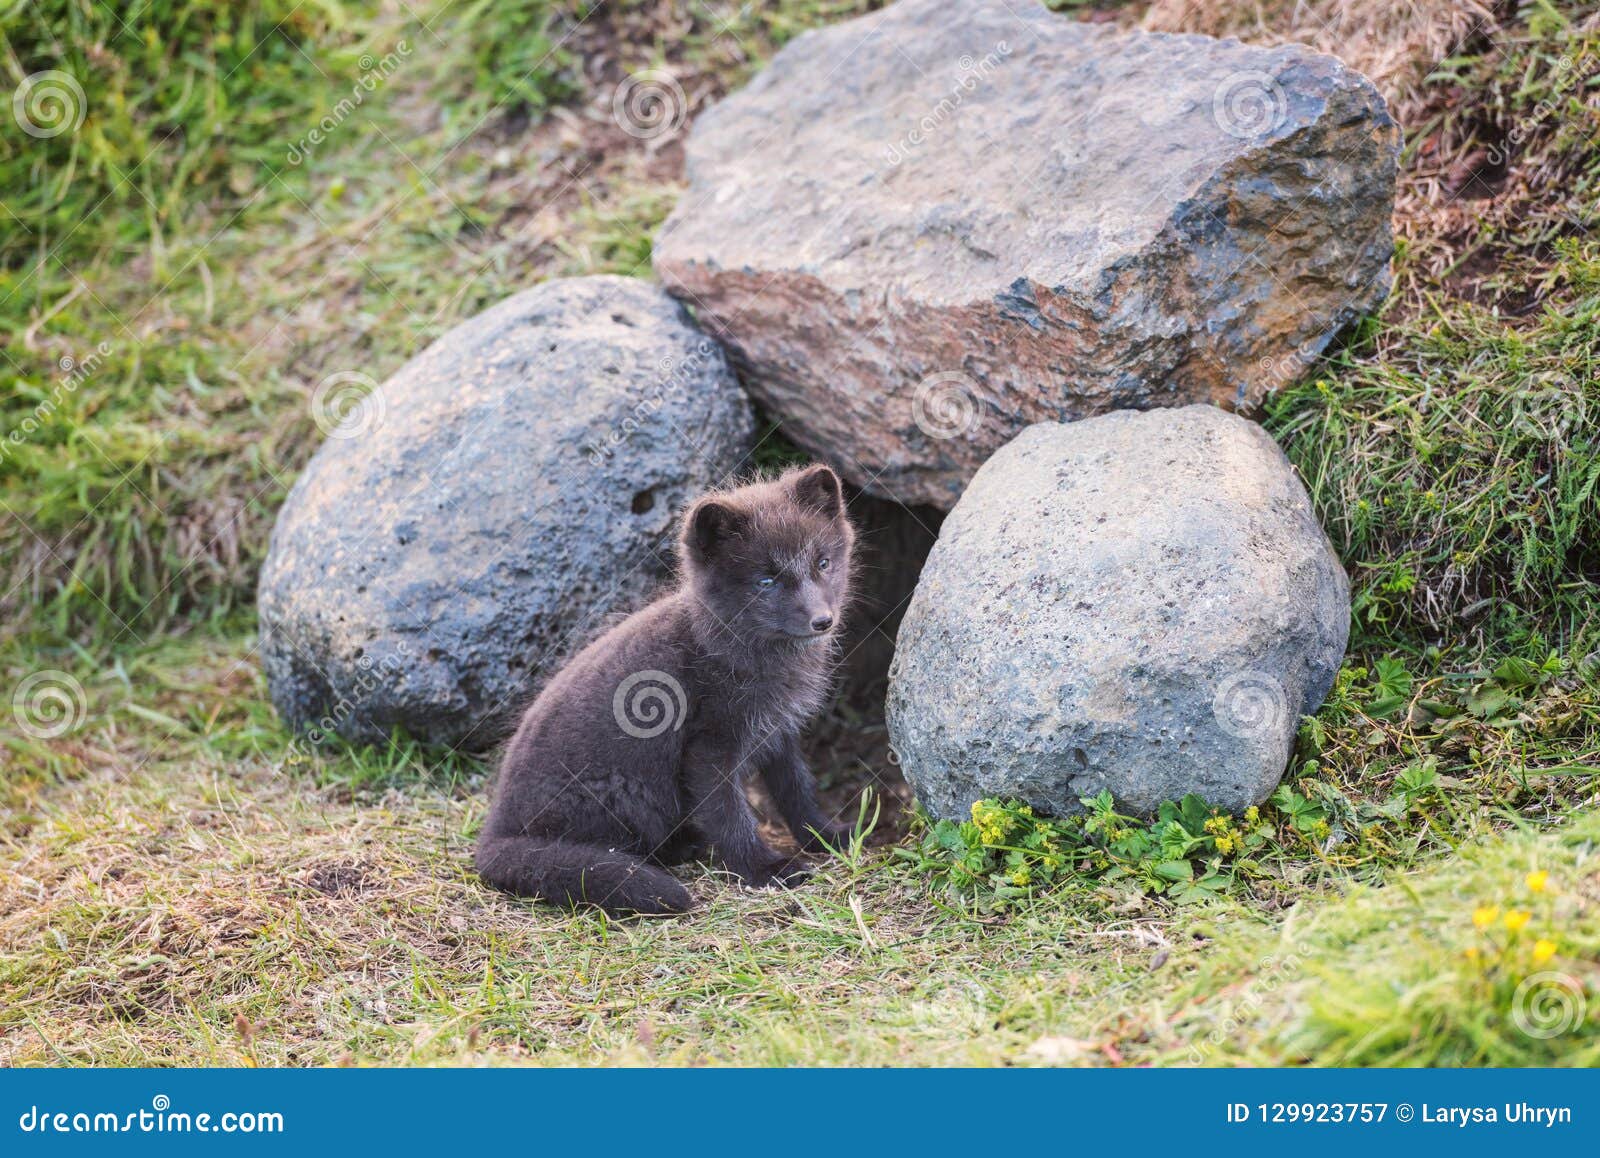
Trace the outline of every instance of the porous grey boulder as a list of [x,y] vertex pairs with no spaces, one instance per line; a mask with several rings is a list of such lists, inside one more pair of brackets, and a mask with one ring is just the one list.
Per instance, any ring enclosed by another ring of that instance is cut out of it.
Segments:
[[661,279],[695,306],[699,322],[725,341],[753,396],[785,421],[785,432],[872,491],[905,502],[950,506],[979,464],[1027,424],[1203,401],[1248,409],[1272,387],[1291,381],[1343,326],[1384,299],[1399,133],[1372,83],[1333,58],[1300,46],[1254,47],[1230,40],[1117,31],[1050,13],[1033,0],[904,0],[879,12],[797,37],[745,88],[698,117],[687,147],[689,187],[660,233],[653,255]]
[[891,743],[919,799],[937,817],[963,817],[980,797],[1018,798],[1054,815],[1077,811],[1080,799],[1108,788],[1123,806],[1143,813],[1191,792],[1235,812],[1267,797],[1284,773],[1300,718],[1322,703],[1343,657],[1350,613],[1348,580],[1312,510],[1303,486],[1278,447],[1259,426],[1208,405],[1144,412],[1123,411],[1071,424],[1042,423],[1026,430],[982,467],[945,521],[899,632],[887,703]]
[[717,345],[693,328],[683,309],[656,285],[618,276],[550,282],[521,293],[451,330],[343,416],[295,484],[276,523],[259,587],[261,651],[273,701],[284,718],[298,726],[368,740],[381,740],[397,725],[427,742],[486,746],[544,665],[560,660],[607,611],[628,607],[666,574],[674,510],[741,464],[754,434],[750,410]]

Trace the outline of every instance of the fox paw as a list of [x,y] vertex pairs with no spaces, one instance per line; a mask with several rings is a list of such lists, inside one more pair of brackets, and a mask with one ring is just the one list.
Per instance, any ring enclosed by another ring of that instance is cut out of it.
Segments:
[[740,874],[746,885],[756,888],[776,886],[789,887],[803,883],[812,873],[811,867],[798,858],[789,858],[758,866],[750,871]]

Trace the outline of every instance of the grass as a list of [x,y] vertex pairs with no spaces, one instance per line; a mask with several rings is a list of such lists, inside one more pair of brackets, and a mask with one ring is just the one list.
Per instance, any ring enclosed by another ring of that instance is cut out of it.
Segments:
[[[298,743],[272,715],[254,658],[252,586],[276,504],[320,438],[310,402],[318,382],[341,372],[381,379],[452,323],[539,279],[591,272],[646,273],[650,235],[681,187],[681,146],[632,138],[610,121],[610,93],[631,70],[670,67],[693,111],[737,84],[790,35],[871,5],[822,0],[739,7],[523,3],[149,5],[122,16],[80,0],[0,3],[0,61],[8,86],[52,66],[81,78],[86,114],[79,132],[0,138],[0,371],[0,689],[30,694],[0,737],[0,1064],[305,1064],[365,1063],[1594,1064],[1600,927],[1594,856],[1600,728],[1596,482],[1600,482],[1600,249],[1594,239],[1600,85],[1584,64],[1600,56],[1600,23],[1576,5],[1529,4],[1479,25],[1414,13],[1376,21],[1364,0],[1306,6],[1127,6],[1094,15],[1266,39],[1332,37],[1387,87],[1408,130],[1395,293],[1383,313],[1274,401],[1264,419],[1299,468],[1354,580],[1356,611],[1350,659],[1324,709],[1305,725],[1286,785],[1235,849],[1195,813],[1183,883],[1152,872],[1163,837],[1025,884],[980,831],[964,843],[983,871],[960,888],[921,836],[869,845],[793,894],[743,892],[707,872],[692,883],[704,906],[691,920],[624,923],[553,913],[488,893],[471,877],[469,847],[483,808],[483,764],[403,742],[365,750]],[[1515,1029],[1519,984],[1542,971],[1585,998],[1591,1014],[1549,1038]],[[292,162],[288,150],[335,113],[339,122]],[[1556,891],[1529,896],[1524,876],[1541,867]],[[377,75],[358,107],[336,111],[362,77]],[[1512,934],[1502,914],[1526,908],[1530,924]],[[1471,917],[1497,905],[1491,937]]]

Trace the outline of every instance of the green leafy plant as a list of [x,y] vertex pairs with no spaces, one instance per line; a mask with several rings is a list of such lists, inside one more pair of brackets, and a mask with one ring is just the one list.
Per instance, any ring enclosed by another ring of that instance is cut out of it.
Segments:
[[1081,800],[1086,812],[1062,818],[1042,817],[1024,802],[984,800],[973,804],[971,821],[941,820],[928,825],[919,844],[894,850],[899,859],[928,874],[935,886],[984,910],[999,910],[1064,882],[1129,886],[1182,903],[1220,896],[1256,867],[1249,855],[1264,846],[1274,833],[1253,807],[1240,818],[1229,817],[1194,794],[1161,805],[1153,819],[1143,820],[1118,812],[1109,790]]

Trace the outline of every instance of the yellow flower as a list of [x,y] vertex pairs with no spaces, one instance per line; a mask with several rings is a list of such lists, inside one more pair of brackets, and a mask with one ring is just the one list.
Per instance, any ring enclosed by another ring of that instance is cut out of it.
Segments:
[[1531,914],[1525,910],[1509,910],[1504,917],[1504,923],[1508,930],[1516,933],[1526,926],[1531,918]]
[[1219,835],[1214,840],[1217,852],[1225,854],[1233,851],[1233,841],[1231,837],[1227,835]]
[[1548,885],[1549,874],[1548,870],[1537,870],[1527,874],[1525,878],[1525,886],[1531,892],[1536,894],[1545,892]]
[[1532,956],[1534,965],[1542,965],[1551,959],[1556,952],[1557,948],[1556,944],[1550,940],[1541,938],[1533,945]]
[[1030,871],[1025,867],[1017,869],[1012,875],[1011,878],[1013,884],[1019,886],[1026,886],[1030,880]]
[[1245,810],[1244,815],[1244,819],[1247,824],[1254,825],[1259,819],[1259,810],[1257,806],[1252,805]]
[[1474,925],[1480,929],[1486,929],[1492,925],[1499,919],[1500,913],[1498,906],[1481,906],[1474,910],[1472,917]]
[[1468,947],[1464,952],[1464,956],[1470,960],[1477,960],[1480,955],[1480,950],[1476,947]]

